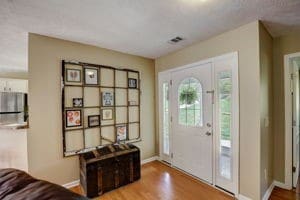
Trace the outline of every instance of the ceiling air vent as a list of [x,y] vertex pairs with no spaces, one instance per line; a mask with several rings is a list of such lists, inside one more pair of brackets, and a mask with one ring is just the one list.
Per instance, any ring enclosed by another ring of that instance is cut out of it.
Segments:
[[168,41],[168,43],[173,44],[175,44],[183,40],[183,38],[178,36],[174,38],[172,38],[172,39]]

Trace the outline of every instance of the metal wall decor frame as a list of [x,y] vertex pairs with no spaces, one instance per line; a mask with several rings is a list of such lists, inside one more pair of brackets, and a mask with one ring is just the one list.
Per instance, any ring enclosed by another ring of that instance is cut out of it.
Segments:
[[[86,63],[82,62],[69,62],[62,59],[61,84],[61,96],[62,106],[61,108],[62,112],[63,154],[64,157],[72,156],[94,150],[103,146],[107,144],[112,144],[117,142],[116,131],[116,126],[123,124],[127,125],[127,139],[124,143],[132,143],[141,141],[141,126],[140,122],[141,116],[140,112],[141,98],[140,99],[141,91],[141,87],[140,72],[135,70],[129,69],[125,69],[102,65]],[[102,105],[102,89],[111,89],[113,93],[114,102],[114,106],[109,106],[113,111],[113,123],[108,125],[101,125],[102,117],[101,115],[100,122],[99,130],[100,140],[100,145],[92,147],[87,147],[85,139],[86,137],[85,131],[95,127],[86,127],[84,120],[85,116],[84,113],[85,109],[97,109],[102,116],[102,109],[109,108]],[[99,106],[86,106],[83,102],[83,107],[67,107],[65,104],[66,94],[65,89],[69,87],[75,87],[81,89],[82,98],[84,102],[86,88],[98,88],[99,96]],[[67,151],[66,140],[66,134],[72,134],[72,131],[82,131],[83,143],[83,148]],[[71,128],[66,127],[66,111],[72,109],[81,110],[81,116],[82,114],[81,122],[82,126],[77,128]],[[66,80],[66,65],[71,65],[78,66],[81,70],[81,84],[77,83],[73,84]],[[89,68],[96,68],[98,71],[98,84],[96,85],[85,84],[85,69]],[[105,86],[101,85],[101,69],[108,69],[113,71],[113,86]],[[116,105],[116,89],[121,89],[126,90],[127,100],[125,105]],[[126,109],[127,114],[126,119],[126,123],[120,123],[116,123],[116,108],[119,107],[127,108]],[[116,72],[121,71],[125,72],[126,76],[126,87],[117,87]],[[113,127],[113,132],[115,141],[111,141],[111,140],[102,136],[101,131],[102,127]],[[129,73],[136,73],[137,77],[137,88],[129,88],[128,85]],[[129,139],[130,134],[129,125],[136,124],[138,127],[138,137],[133,139]],[[129,122],[129,117],[129,111],[131,107],[137,108],[138,121]],[[137,99],[137,104],[131,105],[129,101],[129,90],[135,90],[138,92]],[[106,144],[103,144],[103,140],[107,142]]]

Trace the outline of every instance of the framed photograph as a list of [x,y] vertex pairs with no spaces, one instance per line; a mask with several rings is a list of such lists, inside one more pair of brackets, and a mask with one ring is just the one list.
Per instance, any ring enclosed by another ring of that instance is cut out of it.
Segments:
[[99,70],[96,68],[84,68],[85,80],[85,84],[90,85],[98,85],[99,83],[99,72],[98,74]]
[[90,115],[92,116],[88,116],[88,127],[95,127],[100,126],[100,115]]
[[117,125],[116,128],[117,141],[125,141],[127,138],[127,127],[124,123],[124,125]]
[[73,98],[73,107],[83,107],[83,98]]
[[109,109],[102,109],[102,120],[112,120],[113,118],[113,109],[111,108]]
[[128,88],[137,88],[137,79],[132,78],[128,78]]
[[81,70],[79,69],[66,69],[66,81],[69,82],[73,82],[80,83],[81,81]]
[[67,110],[66,113],[66,127],[80,127],[82,125],[81,120],[81,110]]
[[102,95],[102,106],[113,106],[114,104],[114,97],[113,92],[103,92]]

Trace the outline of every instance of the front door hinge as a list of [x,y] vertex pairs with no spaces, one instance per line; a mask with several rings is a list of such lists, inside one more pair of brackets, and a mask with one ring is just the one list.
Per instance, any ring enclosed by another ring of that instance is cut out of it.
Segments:
[[173,159],[173,153],[171,153],[170,157],[171,155],[171,159]]
[[170,84],[172,87],[172,80],[170,80]]
[[171,123],[173,121],[173,117],[171,115],[170,119]]
[[296,171],[296,167],[294,165],[292,168],[292,172],[295,173]]

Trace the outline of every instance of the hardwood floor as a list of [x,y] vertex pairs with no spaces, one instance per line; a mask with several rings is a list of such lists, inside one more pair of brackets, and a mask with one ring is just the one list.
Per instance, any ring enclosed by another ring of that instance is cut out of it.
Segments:
[[[142,178],[138,181],[105,194],[100,197],[95,199],[108,200],[201,200],[199,199],[208,200],[233,200],[234,198],[218,190],[195,179],[179,171],[167,166],[163,164],[158,161],[153,162],[149,163],[142,166]],[[81,187],[76,187],[70,189],[76,193],[83,194]]]
[[300,178],[298,182],[296,188],[292,190],[287,190],[276,187],[274,188],[270,197],[269,200],[300,200]]

